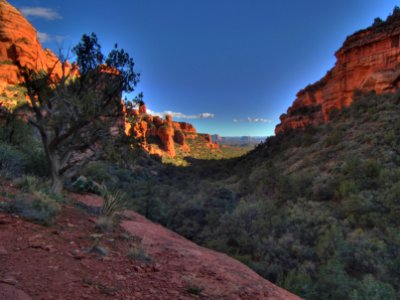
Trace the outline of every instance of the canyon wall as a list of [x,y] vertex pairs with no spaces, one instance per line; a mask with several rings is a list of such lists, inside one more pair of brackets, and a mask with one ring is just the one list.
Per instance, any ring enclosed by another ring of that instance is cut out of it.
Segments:
[[[51,72],[56,76],[61,77],[63,71],[62,64],[56,55],[50,49],[43,49],[39,41],[37,31],[21,13],[21,12],[6,1],[0,0],[0,100],[3,106],[10,107],[16,106],[18,101],[23,100],[24,96],[23,90],[18,86],[23,82],[23,78],[21,77],[19,67],[25,67],[37,71],[43,70],[46,72]],[[72,71],[77,73],[77,69],[73,67],[67,62],[64,69],[68,73]]]
[[373,91],[378,94],[396,91],[400,85],[400,13],[396,8],[392,15],[384,22],[377,22],[372,26],[348,37],[341,48],[336,53],[336,64],[322,79],[297,93],[297,97],[287,112],[280,117],[280,122],[275,129],[276,134],[289,130],[329,122],[330,114],[333,110],[349,106],[352,102],[355,91],[367,92]]

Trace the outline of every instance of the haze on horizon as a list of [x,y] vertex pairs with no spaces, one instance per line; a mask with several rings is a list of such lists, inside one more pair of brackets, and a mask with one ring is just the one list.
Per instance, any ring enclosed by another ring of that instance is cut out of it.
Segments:
[[296,93],[307,85],[320,79],[335,63],[334,51],[338,50],[347,36],[372,24],[376,17],[386,18],[400,1],[392,0],[373,0],[367,1],[356,0],[320,1],[316,0],[294,1],[248,1],[210,0],[196,1],[174,0],[167,1],[157,0],[76,1],[46,0],[9,0],[10,3],[21,10],[38,31],[43,44],[58,53],[60,48],[65,51],[77,44],[83,34],[96,33],[104,51],[108,51],[116,43],[131,54],[141,75],[141,80],[135,93],[143,91],[146,104],[153,113],[172,112],[175,120],[191,122],[200,132],[215,133],[225,136],[263,136],[272,135],[281,114],[285,112],[295,98]]

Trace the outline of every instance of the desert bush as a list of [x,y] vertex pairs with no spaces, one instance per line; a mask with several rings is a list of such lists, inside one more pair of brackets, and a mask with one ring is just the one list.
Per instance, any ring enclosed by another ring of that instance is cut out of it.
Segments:
[[[15,175],[19,176],[24,173],[31,174],[44,177],[48,175],[48,171],[47,162],[43,150],[43,148],[31,127],[21,120],[12,117],[4,126],[0,126],[0,149],[3,155],[3,159],[11,158],[11,161],[8,163],[9,167],[14,164],[11,168],[15,171],[17,171]],[[16,169],[14,166],[21,165]],[[14,173],[12,170],[10,173]],[[9,176],[12,177],[16,177],[16,176]]]
[[23,194],[19,196],[15,199],[3,203],[2,209],[9,213],[17,214],[23,218],[43,225],[51,225],[55,216],[60,212],[61,208],[60,204],[52,199],[46,194],[39,191],[35,191],[30,194]]
[[103,199],[103,203],[98,220],[96,226],[99,231],[105,232],[109,231],[114,227],[116,220],[116,214],[121,211],[126,207],[127,201],[126,195],[122,192],[118,190],[114,191],[110,191],[104,184],[101,188],[101,194]]
[[22,191],[27,193],[31,193],[37,191],[39,191],[42,184],[38,178],[33,176],[25,176],[18,178],[13,181],[14,186]]
[[84,176],[79,176],[73,183],[72,181],[71,188],[72,190],[78,192],[89,192],[98,194],[102,194],[101,193],[102,186],[91,178],[90,177],[88,178]]
[[81,174],[87,178],[91,178],[95,181],[100,182],[107,182],[113,179],[110,177],[109,166],[110,164],[104,161],[93,161],[88,163],[80,169]]
[[28,160],[25,154],[16,147],[5,143],[0,143],[0,175],[5,177],[9,179],[18,177],[22,175],[26,170],[28,164]]
[[118,190],[116,191],[109,191],[107,187],[103,185],[101,191],[102,196],[104,201],[100,215],[105,217],[112,218],[114,217],[116,213],[120,211],[126,207],[126,195],[122,192]]
[[346,299],[354,287],[354,282],[345,270],[345,266],[336,258],[331,258],[326,264],[321,267],[318,277],[317,286],[317,291],[320,298],[319,299],[333,300],[340,299]]
[[352,300],[379,300],[383,299],[388,300],[393,300],[398,299],[396,293],[394,289],[390,284],[386,283],[380,281],[375,279],[373,275],[367,273],[363,278],[356,289],[354,289],[348,297]]
[[297,295],[306,299],[314,299],[317,294],[315,288],[316,290],[315,282],[307,272],[301,268],[299,270],[295,269],[296,270],[291,270],[288,274],[283,280],[279,281],[279,285],[286,289],[291,291]]

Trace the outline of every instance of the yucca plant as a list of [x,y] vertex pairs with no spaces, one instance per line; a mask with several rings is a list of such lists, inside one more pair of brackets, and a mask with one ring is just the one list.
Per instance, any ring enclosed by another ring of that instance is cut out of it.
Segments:
[[101,189],[101,194],[104,201],[101,211],[101,216],[106,217],[112,218],[115,214],[117,212],[123,210],[126,206],[127,202],[126,198],[126,194],[119,190],[110,191],[107,187],[103,185]]

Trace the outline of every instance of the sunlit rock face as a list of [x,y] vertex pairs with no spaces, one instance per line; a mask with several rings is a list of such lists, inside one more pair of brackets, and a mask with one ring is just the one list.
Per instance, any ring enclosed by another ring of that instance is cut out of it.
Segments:
[[[144,104],[140,104],[138,108],[129,110],[124,106],[125,120],[125,135],[132,136],[139,140],[142,148],[151,154],[162,156],[166,155],[170,157],[175,157],[178,149],[181,152],[190,153],[192,150],[186,141],[199,137],[199,142],[203,143],[204,146],[211,149],[218,149],[219,145],[213,142],[210,135],[206,134],[198,134],[196,129],[192,124],[184,122],[175,122],[171,115],[166,115],[164,119],[159,116],[155,116],[148,114]],[[155,147],[156,143],[160,147]]]
[[[18,89],[12,88],[24,82],[22,76],[21,78],[19,67],[26,67],[32,70],[39,71],[51,72],[54,77],[61,77],[63,72],[61,63],[56,55],[50,49],[43,49],[39,41],[37,33],[35,29],[23,15],[14,7],[4,0],[0,0],[0,94],[4,103],[2,105],[11,107],[16,104],[17,98],[21,98],[21,93],[18,93]],[[72,72],[77,73],[75,66],[71,67],[67,62],[64,71],[68,73]]]
[[330,118],[330,113],[334,110],[349,106],[352,102],[355,91],[367,92],[373,91],[379,94],[387,92],[393,92],[399,88],[400,84],[400,16],[395,12],[387,21],[360,31],[348,37],[341,48],[336,53],[337,63],[322,79],[300,91],[292,105],[285,114],[281,115],[280,119],[281,123],[276,126],[274,133],[278,134],[289,129],[302,128],[310,125],[328,122]]

